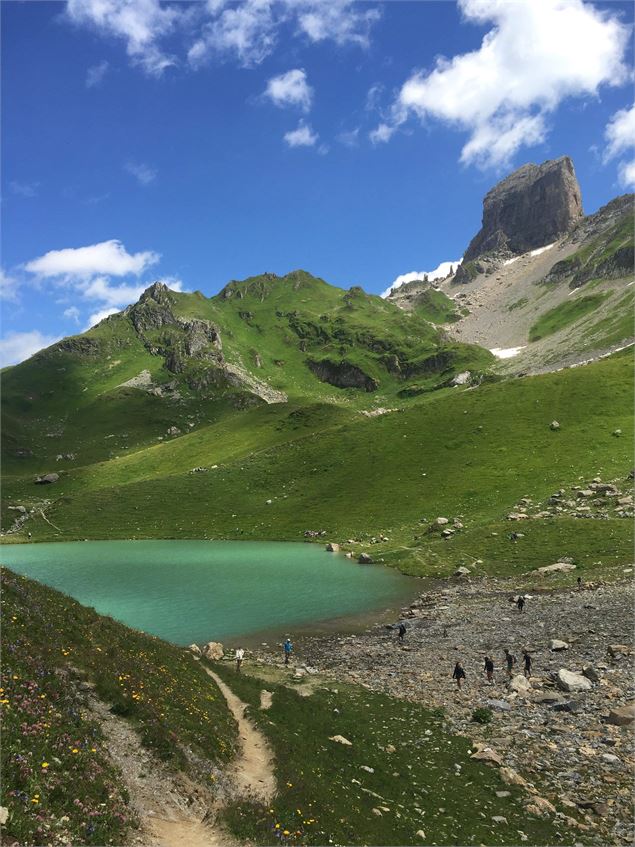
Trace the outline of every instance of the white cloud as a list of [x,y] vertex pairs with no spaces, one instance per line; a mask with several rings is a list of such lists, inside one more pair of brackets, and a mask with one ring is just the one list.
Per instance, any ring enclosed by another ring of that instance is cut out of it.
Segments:
[[459,0],[465,20],[479,25],[492,24],[479,49],[447,59],[440,58],[431,72],[416,71],[404,84],[393,106],[391,125],[398,127],[413,115],[423,121],[434,118],[470,135],[462,151],[461,162],[485,167],[506,165],[519,148],[544,141],[547,133],[547,118],[567,97],[596,96],[601,85],[620,85],[629,77],[624,59],[631,29],[608,10],[600,10],[579,0],[516,0]]
[[4,269],[0,268],[0,300],[14,302],[18,302],[18,295],[19,283],[17,279],[4,271]]
[[99,323],[106,318],[118,312],[119,310],[113,307],[107,307],[91,314],[84,328],[84,332]]
[[68,319],[73,321],[74,323],[79,324],[80,311],[76,306],[72,306],[64,310],[63,315]]
[[317,142],[319,137],[312,129],[309,125],[301,121],[296,129],[288,132],[284,134],[284,141],[291,147],[309,147],[314,146]]
[[87,88],[91,88],[98,87],[102,82],[109,68],[109,62],[105,60],[89,67],[87,71],[85,84]]
[[417,280],[421,280],[425,275],[430,282],[447,277],[449,273],[454,273],[463,260],[458,260],[441,262],[434,270],[430,271],[411,272],[397,276],[393,282],[380,296],[385,299],[391,292],[391,291],[400,287],[404,284]]
[[213,55],[226,56],[234,55],[242,66],[251,67],[260,63],[271,53],[275,46],[277,25],[274,16],[273,9],[274,3],[269,0],[246,0],[238,5],[230,7],[220,3],[207,4],[211,19],[204,26],[202,32],[188,52],[188,59],[192,65],[197,66],[210,59]]
[[145,163],[127,162],[123,168],[136,179],[140,184],[145,186],[151,184],[156,178],[157,172]]
[[391,125],[381,122],[374,130],[370,131],[369,136],[370,139],[373,144],[386,143],[390,140],[392,136],[397,130],[397,125]]
[[0,367],[16,364],[23,361],[42,349],[49,346],[59,340],[59,337],[46,335],[37,330],[22,332],[9,332],[0,342]]
[[337,141],[343,145],[350,148],[356,148],[359,144],[359,135],[360,129],[358,127],[349,131],[343,131],[337,135]]
[[635,161],[621,163],[618,169],[618,174],[620,182],[625,188],[635,189]]
[[371,29],[381,16],[378,8],[366,8],[360,11],[360,5],[348,0],[288,0],[288,6],[297,8],[299,29],[308,36],[311,41],[316,42],[329,39],[340,45],[351,43],[365,48],[369,46]]
[[310,111],[313,95],[313,88],[308,84],[306,72],[302,69],[294,69],[268,80],[265,96],[269,98],[277,107],[295,106],[306,112]]
[[[635,105],[628,109],[622,109],[614,114],[608,124],[605,131],[605,137],[607,144],[603,158],[605,163],[622,156],[635,147]],[[635,188],[635,161],[621,161],[618,165],[618,177],[621,184],[627,188]]]
[[34,198],[38,194],[39,182],[33,182],[27,183],[16,181],[11,181],[9,184],[9,189],[14,195],[29,199]]
[[130,274],[138,276],[160,260],[160,255],[152,251],[146,251],[130,254],[121,242],[115,239],[84,247],[53,250],[25,264],[26,270],[40,277],[47,278],[62,277],[60,278],[88,280],[97,275],[123,276]]
[[88,300],[98,301],[109,307],[113,308],[117,307],[121,308],[137,300],[147,286],[145,284],[127,285],[112,285],[110,281],[107,277],[96,277],[83,289],[82,293],[84,298]]
[[165,53],[159,45],[160,39],[172,33],[183,12],[172,6],[164,6],[157,0],[86,0],[67,0],[66,13],[70,21],[79,26],[86,26],[104,35],[118,38],[125,41],[127,52],[133,63],[140,66],[149,75],[160,76],[167,67],[175,64],[174,58]]

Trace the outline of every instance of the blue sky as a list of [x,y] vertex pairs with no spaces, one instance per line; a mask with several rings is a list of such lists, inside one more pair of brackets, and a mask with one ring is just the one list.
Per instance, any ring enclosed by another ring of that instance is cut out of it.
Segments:
[[377,294],[405,272],[433,270],[440,262],[457,259],[479,227],[483,194],[514,167],[567,154],[573,157],[588,213],[634,185],[635,112],[632,108],[632,4],[616,2],[591,4],[576,0],[466,0],[462,2],[351,2],[347,0],[256,0],[161,4],[156,0],[72,0],[64,2],[2,2],[2,364],[17,361],[61,336],[79,332],[110,311],[125,307],[151,280],[164,279],[174,287],[214,294],[231,278],[303,268],[343,288],[356,283]]

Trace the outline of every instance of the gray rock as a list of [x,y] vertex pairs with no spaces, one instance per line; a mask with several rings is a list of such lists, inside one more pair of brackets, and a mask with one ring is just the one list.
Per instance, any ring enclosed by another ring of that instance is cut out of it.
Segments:
[[34,479],[35,484],[43,485],[56,483],[59,479],[59,475],[56,473],[49,473],[44,475],[36,477],[35,481]]
[[503,251],[520,254],[553,242],[572,229],[583,216],[581,194],[571,159],[566,156],[556,160],[547,161],[540,165],[526,164],[514,172],[489,191],[483,202],[482,228],[469,245],[464,256],[463,265],[483,254],[495,251]]
[[550,650],[553,652],[557,652],[564,651],[569,649],[569,645],[567,642],[557,639],[552,639],[550,643]]
[[326,546],[326,550],[329,552],[339,552],[340,550],[340,545],[334,542],[329,542]]
[[592,682],[583,675],[564,669],[560,669],[557,674],[557,684],[562,690],[570,692],[583,691],[592,690]]
[[361,564],[370,564],[374,563],[372,558],[369,554],[365,553],[361,553],[358,557],[358,563]]
[[635,720],[635,700],[621,707],[611,710],[606,720],[607,723],[617,726],[624,726],[632,724]]
[[207,643],[202,650],[202,656],[211,660],[219,660],[223,658],[224,654],[224,649],[222,643],[212,641]]
[[593,682],[598,683],[600,682],[600,675],[596,669],[592,666],[584,666],[582,672],[584,676]]

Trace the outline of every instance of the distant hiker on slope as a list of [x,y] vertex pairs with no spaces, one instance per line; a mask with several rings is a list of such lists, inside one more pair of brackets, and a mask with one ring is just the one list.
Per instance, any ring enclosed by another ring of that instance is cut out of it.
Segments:
[[460,661],[457,661],[453,673],[452,678],[456,680],[458,689],[460,690],[462,685],[462,680],[466,679],[466,674]]
[[485,656],[484,664],[484,668],[487,676],[487,681],[492,685],[494,681],[493,673],[494,675],[494,663],[491,657]]
[[505,648],[505,655],[508,673],[510,680],[513,676],[513,669],[517,662],[515,655],[511,654],[509,649]]
[[525,604],[525,600],[524,596],[520,595],[518,598],[517,603],[516,605],[521,613],[523,612]]
[[240,672],[242,662],[243,662],[245,652],[243,648],[239,648],[235,650],[236,672]]
[[524,675],[527,679],[531,678],[531,670],[532,660],[530,655],[527,650],[523,650]]
[[287,638],[284,643],[283,647],[284,653],[284,665],[288,665],[291,654],[293,650],[293,645],[289,638]]
[[406,625],[402,622],[400,622],[398,626],[398,640],[400,644],[402,644],[407,630],[406,629]]

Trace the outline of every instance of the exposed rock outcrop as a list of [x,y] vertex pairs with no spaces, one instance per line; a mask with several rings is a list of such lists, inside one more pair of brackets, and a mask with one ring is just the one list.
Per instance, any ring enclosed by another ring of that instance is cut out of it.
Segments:
[[[487,253],[500,252],[519,254],[545,245],[556,240],[574,228],[583,216],[581,194],[571,159],[565,156],[559,159],[547,161],[540,165],[526,164],[496,185],[486,196],[483,202],[482,228],[471,242],[465,254],[463,265]],[[462,265],[457,272],[457,277],[465,270]]]
[[338,362],[326,359],[322,360],[307,360],[308,368],[322,381],[340,388],[360,388],[368,392],[375,391],[379,385],[378,381],[368,375],[358,367],[345,360]]

